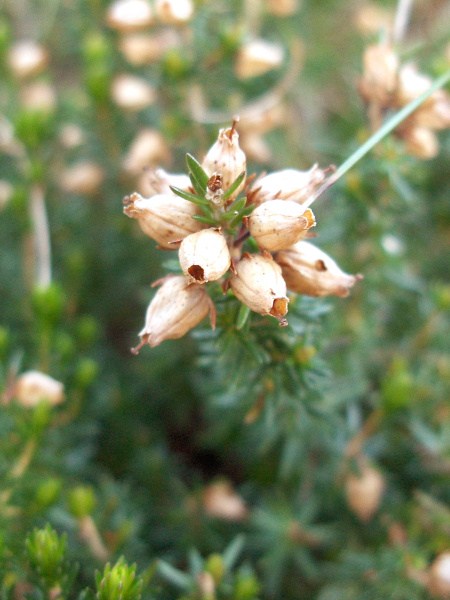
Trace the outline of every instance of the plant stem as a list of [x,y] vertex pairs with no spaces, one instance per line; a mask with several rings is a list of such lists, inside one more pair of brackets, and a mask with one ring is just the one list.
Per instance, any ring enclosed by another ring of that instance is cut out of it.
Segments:
[[377,144],[390,133],[404,120],[410,115],[437,90],[443,87],[450,82],[450,69],[436,80],[426,91],[395,114],[375,133],[359,148],[337,169],[335,173],[328,178],[323,184],[302,206],[306,209],[330,187],[340,179],[345,174]]
[[51,282],[51,254],[50,235],[44,196],[43,190],[40,186],[36,185],[32,187],[30,194],[30,211],[33,227],[35,250],[35,283],[39,286],[45,288],[49,286]]
[[413,0],[399,0],[398,3],[396,12],[395,17],[393,29],[392,36],[394,43],[399,44],[404,37],[409,20],[413,3]]

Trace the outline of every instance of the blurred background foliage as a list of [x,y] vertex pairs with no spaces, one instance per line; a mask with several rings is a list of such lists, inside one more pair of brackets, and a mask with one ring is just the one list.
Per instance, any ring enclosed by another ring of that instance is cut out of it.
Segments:
[[[364,274],[348,299],[297,297],[290,305],[290,327],[282,330],[256,316],[243,330],[236,330],[237,302],[218,299],[219,327],[213,335],[205,323],[191,335],[131,355],[152,293],[149,285],[162,274],[170,255],[159,251],[122,212],[122,198],[136,189],[145,195],[149,167],[184,173],[186,151],[201,159],[219,132],[236,113],[249,173],[340,164],[371,134],[365,108],[357,93],[364,48],[389,34],[397,7],[396,3],[347,0],[197,0],[185,16],[183,2],[173,2],[174,13],[167,15],[157,1],[147,22],[139,0],[126,6],[144,19],[134,32],[117,3],[102,0],[3,0],[0,10],[0,305],[1,414],[0,425],[0,574],[2,598],[231,598],[235,599],[278,598],[330,600],[450,598],[449,358],[448,349],[449,149],[449,132],[439,134],[440,153],[430,161],[407,154],[404,143],[390,136],[314,205],[319,243],[347,272]],[[397,49],[402,61],[415,60],[420,70],[435,79],[448,68],[449,3],[417,0],[412,6],[409,26]],[[44,401],[27,407],[15,388],[16,377],[29,370],[41,371],[64,383],[66,399],[56,407]],[[265,39],[261,73],[245,62],[244,45],[255,39]]]

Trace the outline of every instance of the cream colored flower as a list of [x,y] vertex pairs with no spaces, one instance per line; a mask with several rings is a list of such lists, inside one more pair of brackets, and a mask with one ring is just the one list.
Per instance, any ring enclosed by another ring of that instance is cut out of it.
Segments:
[[132,351],[136,354],[146,343],[152,347],[157,346],[166,339],[179,339],[194,327],[210,313],[212,325],[214,329],[214,307],[204,287],[189,283],[184,276],[175,276],[166,279],[156,293],[147,310],[144,329],[139,333],[142,342]]
[[312,168],[307,171],[302,171],[294,169],[287,169],[274,172],[256,180],[252,187],[250,194],[251,200],[257,205],[261,204],[269,200],[278,199],[288,200],[302,204],[312,195],[325,179],[325,172],[315,164]]
[[25,40],[14,44],[11,48],[8,54],[8,62],[13,74],[22,79],[36,75],[45,69],[49,60],[47,51],[42,46],[31,40]]
[[220,230],[212,228],[203,230],[192,234],[184,238],[179,249],[179,256],[180,264],[184,274],[190,282],[201,284],[220,279],[229,269],[231,262],[230,252],[226,241]]
[[281,273],[281,269],[273,259],[268,256],[245,254],[236,266],[236,273],[231,273],[229,280],[231,289],[238,299],[252,310],[260,314],[272,316],[280,320],[280,324],[284,326],[288,323],[284,318],[287,313],[289,300],[286,296],[286,285]]
[[138,31],[148,27],[153,23],[154,19],[153,10],[149,2],[145,0],[117,0],[108,7],[106,18],[106,22],[112,28],[124,33]]
[[173,194],[159,194],[150,198],[144,198],[135,192],[131,197],[125,199],[124,213],[129,217],[137,219],[142,230],[146,235],[157,241],[161,247],[173,250],[179,247],[180,241],[187,236],[204,228],[204,225],[193,219],[194,215],[198,214],[197,206],[193,203],[183,199]]
[[347,503],[351,509],[361,521],[367,522],[372,518],[379,508],[385,488],[385,482],[383,477],[379,471],[364,462],[361,466],[359,474],[349,473],[345,483],[345,488]]
[[314,215],[310,209],[303,209],[301,204],[286,200],[270,200],[258,206],[245,221],[246,224],[261,250],[275,251],[288,248],[300,240],[304,238],[310,228],[316,225]]
[[300,241],[290,248],[281,251],[276,254],[275,260],[281,266],[284,279],[288,288],[295,293],[316,296],[334,295],[344,297],[349,296],[349,290],[361,276],[353,276],[342,271],[330,256],[309,242],[305,241]]
[[244,44],[240,49],[237,58],[235,68],[237,77],[241,79],[246,79],[265,74],[270,70],[278,68],[282,65],[284,58],[284,50],[281,45],[261,39],[255,39]]

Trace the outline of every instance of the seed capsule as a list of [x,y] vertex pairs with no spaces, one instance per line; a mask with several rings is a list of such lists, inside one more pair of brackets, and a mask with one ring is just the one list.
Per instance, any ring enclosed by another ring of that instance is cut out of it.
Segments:
[[172,195],[171,186],[176,187],[185,191],[188,191],[191,186],[191,182],[188,176],[184,174],[174,174],[166,172],[164,169],[160,168],[154,171],[150,171],[148,175],[148,187],[150,191],[149,195],[166,194]]
[[[232,127],[227,129],[221,129],[216,143],[210,148],[202,164],[203,169],[210,177],[215,174],[222,175],[223,189],[226,191],[242,172],[246,170],[246,156],[239,146],[239,136],[235,128],[236,122],[234,122]],[[244,186],[244,181],[242,184],[228,200],[229,203],[237,196]]]
[[295,293],[317,296],[335,295],[341,297],[349,296],[349,290],[361,276],[353,276],[342,271],[331,257],[311,243],[304,241],[300,241],[292,247],[277,253],[275,260],[281,266],[284,279],[288,288]]
[[40,401],[45,400],[54,405],[61,403],[64,399],[64,385],[55,379],[45,374],[38,371],[28,371],[19,376],[16,381],[14,387],[14,396],[20,404],[26,407],[35,407]]
[[137,192],[130,197],[125,199],[127,205],[124,208],[124,212],[127,216],[137,219],[142,230],[146,235],[157,241],[160,246],[167,249],[175,249],[179,247],[179,243],[172,243],[183,239],[193,233],[201,230],[205,226],[192,218],[198,211],[196,205],[173,194],[161,194],[148,198],[143,198]]
[[281,200],[270,200],[257,207],[253,212],[246,220],[246,224],[261,250],[276,251],[288,248],[297,242],[305,236],[309,228],[316,225],[314,215],[310,209],[304,210],[301,205],[291,201]]
[[375,102],[382,106],[389,106],[391,102],[396,89],[399,65],[399,61],[396,54],[389,45],[376,45],[369,45],[364,54],[363,60],[364,64],[364,73],[358,84],[358,90],[363,99],[367,102]]
[[281,273],[281,269],[273,259],[266,256],[245,254],[236,267],[236,273],[232,273],[229,280],[232,291],[240,301],[254,311],[260,314],[273,316],[279,320],[282,326],[287,325],[287,321],[283,317],[288,313],[288,299],[286,295],[286,285]]
[[156,347],[163,341],[167,339],[176,339],[180,338],[193,328],[210,312],[212,325],[214,329],[214,311],[212,302],[206,291],[202,286],[192,285],[182,276],[175,276],[167,279],[159,289],[148,307],[144,327],[139,334],[141,341],[139,345],[131,351],[136,354],[144,345],[148,344],[152,347]]
[[188,280],[194,283],[201,284],[217,280],[227,272],[231,263],[230,253],[225,239],[218,229],[206,229],[187,236],[181,243],[179,251],[179,258],[181,267]]
[[325,172],[315,164],[309,171],[301,171],[294,169],[287,169],[275,172],[265,176],[255,182],[249,196],[252,202],[258,205],[269,200],[278,199],[288,200],[299,203],[302,203],[307,200],[325,179]]

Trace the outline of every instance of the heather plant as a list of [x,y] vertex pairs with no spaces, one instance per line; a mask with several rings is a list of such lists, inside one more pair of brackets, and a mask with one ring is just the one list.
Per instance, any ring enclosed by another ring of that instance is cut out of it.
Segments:
[[5,0],[0,7],[0,410],[0,579],[1,599],[157,600],[162,599],[429,600],[450,598],[449,424],[448,283],[445,254],[448,244],[449,70],[448,7],[443,3],[270,0],[83,0],[42,3],[35,0]]

